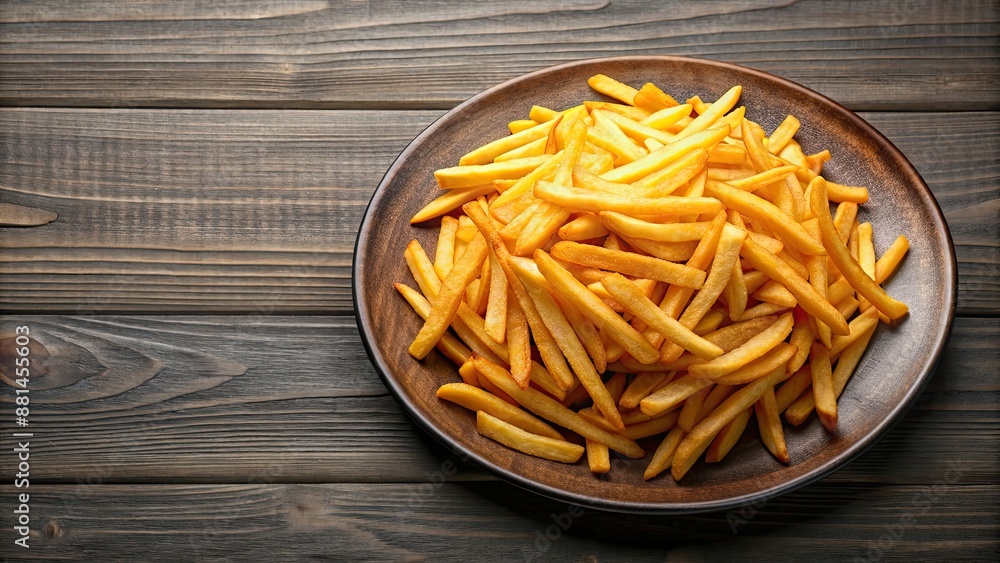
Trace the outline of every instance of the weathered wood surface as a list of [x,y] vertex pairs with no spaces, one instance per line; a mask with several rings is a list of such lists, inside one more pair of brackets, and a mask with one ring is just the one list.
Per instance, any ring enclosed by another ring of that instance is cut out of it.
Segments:
[[[899,486],[821,483],[788,495],[727,512],[678,517],[621,515],[586,510],[527,493],[504,483],[336,484],[308,485],[44,485],[31,487],[31,515],[38,520],[38,531],[17,558],[150,561],[207,559],[227,561],[304,559],[386,561],[413,560],[458,561],[665,561],[739,560],[760,561],[897,560],[994,560],[1000,489],[995,485],[966,486],[961,468],[938,475],[933,486]],[[8,543],[14,533],[7,528],[0,535]],[[13,486],[0,487],[5,498],[12,494]]]
[[[369,364],[352,317],[25,317],[13,316],[0,323],[0,331],[26,324],[50,358],[40,364],[49,372],[32,380],[31,427],[41,445],[32,452],[32,477],[39,482],[76,483],[79,478],[107,483],[185,482],[196,483],[349,482],[419,482],[454,455],[417,430],[387,392]],[[1000,353],[992,343],[1000,341],[1000,318],[960,318],[940,368],[912,411],[876,447],[829,478],[832,482],[930,483],[955,462],[964,467],[964,483],[995,484],[1000,453],[1000,382],[995,378]],[[464,464],[458,478],[479,480],[492,478]],[[0,456],[0,475],[14,471],[14,456]],[[9,451],[14,445],[7,433],[0,435],[0,450]],[[11,359],[0,362],[0,373],[9,378]],[[31,356],[44,357],[39,348]]]
[[[3,109],[0,118],[0,197],[4,202],[44,208],[60,214],[56,222],[28,230],[0,229],[0,310],[81,314],[117,312],[351,313],[350,266],[357,228],[374,188],[396,156],[441,111],[327,111]],[[1000,112],[925,113],[872,113],[861,115],[895,142],[922,174],[946,213],[956,246],[960,275],[959,312],[986,315],[1000,312],[1000,159]],[[427,193],[414,196],[432,198],[434,189],[430,184]]]
[[487,4],[425,1],[353,2],[298,1],[125,3],[108,0],[26,2],[6,0],[0,4],[0,104],[97,107],[446,108],[486,88],[526,72],[573,60],[623,55],[668,54],[723,60],[775,73],[808,86],[856,109],[1000,109],[998,87],[1000,12],[994,0],[853,2],[769,0],[763,3],[728,0],[683,3],[592,0],[523,0]]

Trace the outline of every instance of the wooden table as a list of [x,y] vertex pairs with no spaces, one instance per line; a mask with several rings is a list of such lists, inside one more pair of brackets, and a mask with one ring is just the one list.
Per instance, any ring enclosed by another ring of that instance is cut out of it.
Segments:
[[[519,0],[508,2],[217,2],[1,1],[0,15],[0,196],[4,202],[56,212],[59,219],[39,227],[1,229],[0,301],[5,338],[18,326],[30,327],[36,365],[27,428],[14,427],[14,391],[5,384],[0,445],[0,552],[13,558],[154,559],[412,559],[694,560],[744,557],[773,560],[960,558],[995,559],[1000,531],[1000,384],[998,380],[1000,193],[1000,10],[994,0],[955,2],[706,2],[636,3],[599,0]],[[947,353],[916,407],[870,452],[816,485],[738,511],[670,518],[586,512],[527,493],[462,463],[415,428],[379,382],[359,341],[350,298],[351,253],[360,216],[384,171],[412,138],[446,110],[484,88],[528,71],[571,60],[625,54],[680,54],[735,62],[798,81],[852,108],[896,143],[922,173],[948,217],[960,267],[958,314]],[[13,545],[16,494],[30,491],[30,551]],[[17,431],[30,431],[30,489],[15,489]],[[12,344],[3,341],[3,374],[12,373]]]

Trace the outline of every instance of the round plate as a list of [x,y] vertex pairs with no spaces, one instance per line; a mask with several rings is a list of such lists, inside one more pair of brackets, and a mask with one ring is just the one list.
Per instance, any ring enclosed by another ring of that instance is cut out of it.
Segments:
[[[357,319],[367,352],[388,389],[421,427],[457,453],[510,482],[552,498],[606,510],[655,513],[681,513],[724,509],[789,491],[823,477],[865,451],[905,413],[932,374],[949,334],[956,301],[956,264],[952,243],[942,212],[917,171],[887,139],[852,112],[807,88],[762,72],[714,61],[655,56],[584,60],[530,73],[485,91],[453,109],[422,132],[399,156],[375,191],[360,228],[354,256],[353,291]],[[507,122],[524,118],[533,104],[559,109],[603,97],[590,90],[586,79],[599,72],[635,86],[652,81],[679,100],[695,95],[712,101],[736,83],[744,86],[740,104],[747,107],[747,116],[771,131],[790,113],[803,124],[796,136],[807,155],[828,148],[834,156],[824,168],[824,177],[842,184],[869,186],[871,201],[861,206],[859,221],[873,220],[875,250],[880,254],[901,233],[908,237],[912,246],[901,268],[886,284],[888,293],[908,303],[911,313],[894,327],[881,326],[839,402],[839,432],[829,435],[814,417],[799,428],[785,427],[791,465],[776,461],[757,440],[742,440],[720,464],[698,463],[679,484],[666,473],[646,483],[641,476],[657,441],[643,442],[649,453],[645,460],[614,459],[610,474],[595,477],[584,462],[568,465],[527,456],[476,434],[474,413],[435,397],[435,391],[442,383],[458,381],[457,369],[435,349],[423,362],[413,359],[406,350],[423,323],[392,287],[396,281],[416,287],[402,257],[405,245],[415,237],[431,255],[436,247],[437,222],[424,228],[410,226],[409,217],[439,193],[432,171],[456,165],[461,154],[508,133]]]

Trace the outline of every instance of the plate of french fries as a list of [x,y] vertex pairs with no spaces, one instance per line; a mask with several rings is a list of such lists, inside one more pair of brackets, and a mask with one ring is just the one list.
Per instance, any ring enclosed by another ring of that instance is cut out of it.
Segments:
[[815,92],[762,72],[713,61],[653,56],[587,60],[533,72],[485,91],[447,113],[412,141],[386,173],[363,218],[354,257],[354,296],[358,323],[367,351],[387,387],[417,424],[462,457],[515,484],[557,499],[609,510],[672,513],[723,509],[788,491],[827,475],[867,449],[905,413],[933,372],[951,329],[957,288],[954,252],[943,214],[918,173],[899,150],[857,115]]

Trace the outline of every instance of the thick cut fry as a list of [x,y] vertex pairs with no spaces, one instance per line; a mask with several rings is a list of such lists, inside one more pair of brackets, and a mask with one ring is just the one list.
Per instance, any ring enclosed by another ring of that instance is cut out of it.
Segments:
[[892,274],[898,266],[907,252],[909,247],[909,240],[904,236],[900,235],[890,246],[876,262],[875,273],[875,281],[880,285],[884,283]]
[[455,240],[458,224],[458,220],[450,216],[442,217],[435,257],[434,266],[435,271],[440,279],[444,280],[454,264]]
[[535,184],[533,192],[537,198],[554,203],[573,210],[597,213],[604,211],[615,211],[634,216],[674,216],[692,213],[715,213],[723,209],[718,199],[710,197],[677,197],[673,196],[655,197],[645,197],[641,195],[607,194],[579,188],[563,186],[548,182],[540,181]]
[[773,154],[779,154],[780,152],[796,134],[800,126],[800,121],[792,115],[788,115],[769,137],[767,145],[767,150]]
[[783,285],[795,296],[798,306],[829,326],[834,334],[849,334],[846,320],[838,311],[805,280],[783,261],[749,238],[744,241],[740,254],[754,268],[763,272]]
[[646,279],[650,279],[696,289],[701,288],[705,280],[705,273],[701,270],[652,257],[568,241],[555,243],[551,250],[552,256],[557,259],[583,265],[626,274]]
[[482,435],[514,449],[533,456],[565,463],[576,463],[584,453],[584,448],[576,444],[530,433],[480,410],[477,414],[477,431]]
[[761,439],[767,449],[780,461],[788,464],[790,461],[774,390],[774,388],[766,390],[761,398],[754,405],[754,412],[756,416]]
[[741,411],[725,426],[718,433],[706,452],[705,462],[710,463],[715,463],[720,461],[729,453],[745,430],[750,418],[753,413],[753,409],[749,408]]
[[639,373],[628,386],[619,401],[619,405],[623,408],[632,409],[636,408],[641,400],[645,398],[666,379],[671,375],[667,372],[649,372],[647,373]]
[[446,331],[457,311],[465,292],[465,288],[479,273],[488,253],[486,242],[482,236],[476,236],[447,276],[435,301],[430,315],[408,350],[415,358],[422,359],[427,355]]
[[862,270],[860,266],[852,257],[836,231],[830,214],[826,191],[825,181],[818,176],[810,185],[812,213],[819,221],[823,242],[831,259],[841,273],[858,292],[880,311],[895,320],[906,314],[909,310],[905,304],[888,296],[884,290]]
[[585,420],[581,416],[533,388],[521,389],[504,368],[475,354],[472,360],[477,369],[495,384],[509,394],[520,404],[535,414],[558,425],[573,431],[582,436],[600,442],[629,457],[638,458],[644,457],[644,451],[633,441],[606,431]]
[[584,315],[600,329],[604,330],[629,353],[641,362],[652,363],[659,358],[658,352],[634,329],[544,251],[537,250],[534,257],[540,271],[554,288],[566,299],[580,308]]
[[441,281],[434,269],[432,264],[421,246],[417,240],[412,240],[407,246],[404,252],[404,259],[410,270],[422,293],[431,301],[436,297],[440,290],[441,285]]
[[621,433],[625,437],[630,439],[637,440],[664,433],[669,431],[674,428],[677,424],[679,413],[677,410],[664,416],[655,418],[626,427]]
[[841,203],[842,202],[848,202],[858,204],[866,203],[869,198],[868,188],[862,187],[846,186],[827,181],[828,197],[830,201]]
[[696,378],[705,377],[718,377],[731,373],[766,354],[786,338],[791,332],[793,325],[792,313],[786,313],[768,328],[752,338],[742,346],[710,361],[702,364],[696,364],[689,367],[689,374]]
[[817,342],[812,345],[810,356],[813,395],[818,415],[824,427],[831,432],[835,432],[837,427],[837,405],[833,387],[832,371],[829,352],[825,346]]
[[709,181],[706,185],[706,193],[721,200],[727,207],[734,209],[744,216],[760,222],[781,236],[784,241],[800,252],[809,255],[826,255],[826,250],[818,241],[809,235],[803,227],[791,217],[769,202],[755,195],[733,187],[721,182]]
[[472,411],[483,411],[497,418],[533,434],[547,437],[556,440],[564,440],[563,436],[552,427],[523,410],[479,388],[462,383],[450,383],[441,386],[437,392],[437,397],[452,402]]
[[647,325],[652,327],[667,338],[704,359],[711,360],[723,354],[723,350],[717,346],[699,336],[661,310],[651,301],[632,283],[619,274],[615,273],[605,277],[602,282],[604,286],[614,298],[624,305],[627,311],[643,320]]
[[709,445],[719,431],[741,412],[749,408],[756,401],[781,378],[786,374],[783,368],[778,368],[770,374],[746,385],[732,395],[721,405],[698,424],[684,439],[678,447],[672,463],[672,475],[676,481],[682,479]]

